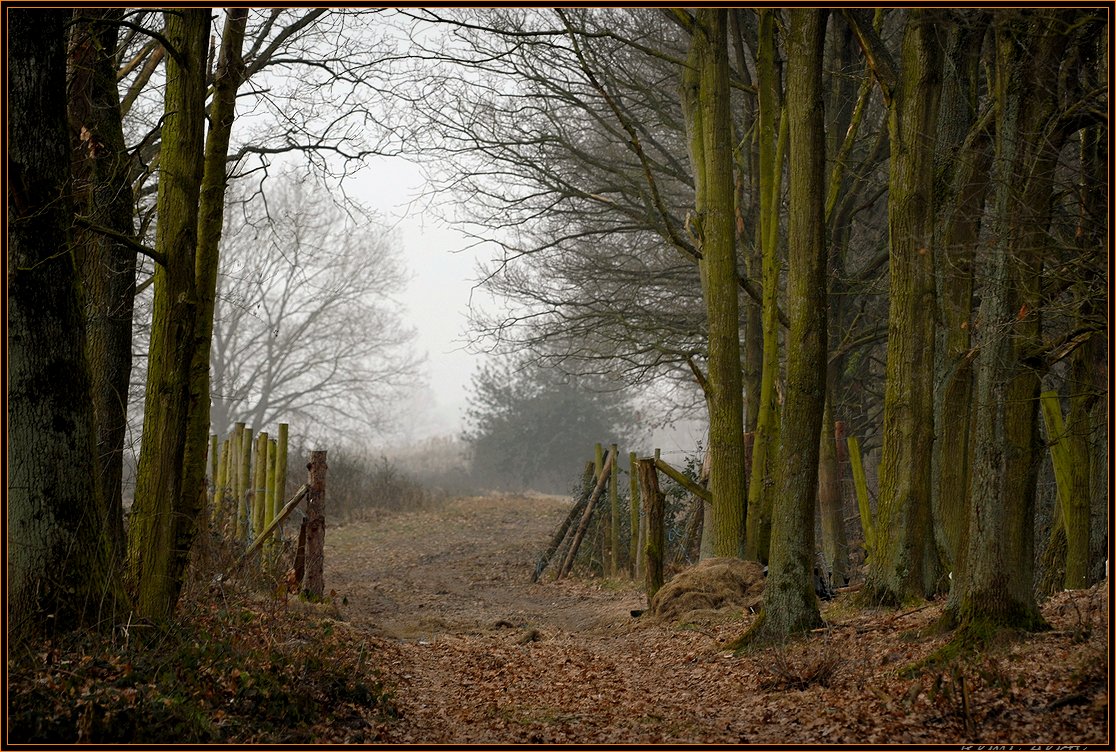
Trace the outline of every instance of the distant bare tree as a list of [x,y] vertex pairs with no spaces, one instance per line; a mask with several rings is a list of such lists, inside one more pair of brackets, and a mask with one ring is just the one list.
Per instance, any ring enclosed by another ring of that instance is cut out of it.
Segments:
[[405,285],[404,272],[386,233],[369,218],[349,213],[337,206],[319,185],[285,179],[276,190],[254,196],[229,208],[221,267],[211,363],[213,386],[212,430],[222,435],[237,420],[259,429],[279,421],[329,421],[331,427],[368,435],[386,427],[390,421],[388,406],[402,389],[415,382],[418,361],[407,347],[414,333],[402,320],[399,303],[390,298]]

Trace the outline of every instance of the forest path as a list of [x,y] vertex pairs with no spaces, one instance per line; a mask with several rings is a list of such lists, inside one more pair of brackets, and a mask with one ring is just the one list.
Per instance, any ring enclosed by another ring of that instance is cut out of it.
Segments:
[[386,514],[326,531],[326,579],[362,657],[385,679],[400,717],[377,723],[376,741],[398,744],[817,744],[1096,743],[1104,739],[1108,706],[1107,682],[1108,582],[1078,594],[1064,593],[1044,603],[1044,613],[1055,629],[1007,646],[966,673],[976,711],[969,717],[935,685],[957,679],[948,670],[906,679],[897,670],[928,656],[946,637],[913,638],[941,614],[940,602],[902,612],[852,609],[843,597],[822,608],[830,627],[807,642],[737,657],[723,646],[741,634],[753,617],[736,613],[676,627],[630,617],[630,610],[644,608],[645,596],[632,583],[581,579],[530,581],[537,557],[568,510],[571,500],[531,494],[454,499],[438,509]]
[[633,584],[570,579],[554,582],[549,568],[539,584],[530,580],[537,558],[573,503],[567,498],[537,495],[495,495],[452,500],[440,509],[382,515],[327,531],[326,583],[347,601],[341,611],[353,626],[393,642],[379,659],[396,684],[394,695],[403,719],[389,728],[387,742],[416,743],[708,742],[740,742],[742,737],[713,706],[702,711],[696,690],[708,672],[697,663],[722,660],[712,635],[639,625],[630,611],[644,608],[647,599]]

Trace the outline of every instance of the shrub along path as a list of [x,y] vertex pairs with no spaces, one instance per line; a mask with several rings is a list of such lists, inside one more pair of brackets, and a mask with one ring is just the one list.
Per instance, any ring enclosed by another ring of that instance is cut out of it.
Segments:
[[343,621],[337,628],[369,648],[367,659],[388,687],[399,717],[362,730],[359,736],[384,742],[434,744],[561,743],[797,743],[1094,744],[1106,742],[1108,702],[1108,582],[1086,592],[1059,594],[1043,607],[1055,630],[990,648],[979,656],[904,678],[899,672],[939,648],[945,639],[918,636],[940,614],[940,604],[904,612],[856,610],[841,598],[822,609],[831,626],[806,641],[737,658],[722,647],[745,629],[752,615],[735,612],[707,613],[679,626],[631,618],[630,611],[646,606],[642,593],[628,582],[580,580],[529,582],[536,558],[570,504],[559,497],[505,495],[453,500],[442,509],[384,515],[327,531],[327,587],[335,589]]

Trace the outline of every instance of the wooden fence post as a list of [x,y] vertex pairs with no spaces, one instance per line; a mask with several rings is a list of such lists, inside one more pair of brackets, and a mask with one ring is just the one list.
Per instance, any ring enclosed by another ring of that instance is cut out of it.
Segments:
[[288,435],[289,425],[285,423],[279,423],[276,463],[277,509],[282,504],[287,492],[286,490],[288,455]]
[[640,570],[639,561],[639,542],[641,530],[640,525],[640,502],[636,455],[635,452],[629,452],[630,508],[630,523],[629,562],[630,574],[633,579],[637,578]]
[[324,593],[324,580],[323,576],[325,527],[324,506],[326,488],[327,454],[326,450],[313,450],[310,455],[308,466],[308,484],[306,530],[306,569],[304,591],[309,598],[321,600]]
[[252,512],[252,527],[251,538],[257,537],[266,523],[266,476],[268,436],[266,432],[262,432],[257,436],[255,454],[256,462],[253,487]]
[[[282,498],[277,498],[278,490],[276,484],[276,468],[277,440],[269,437],[267,444],[265,484],[266,491],[264,513],[264,523],[265,529],[274,520],[282,503]],[[266,549],[270,553],[276,550],[276,538],[270,538]]]
[[252,441],[252,431],[242,423],[238,423],[241,445],[237,478],[236,540],[241,541],[247,540],[250,516],[248,491],[251,475]]
[[611,516],[610,523],[610,576],[614,577],[618,574],[620,566],[620,516],[618,490],[618,474],[619,470],[618,451],[618,445],[614,443],[609,447],[613,459],[611,467],[609,491]]
[[659,488],[655,458],[643,458],[638,460],[638,471],[641,497],[646,505],[648,525],[647,540],[645,548],[645,574],[646,592],[649,603],[663,583],[663,566],[665,527],[665,496]]
[[219,529],[224,526],[225,518],[224,508],[226,503],[230,465],[230,450],[231,440],[227,437],[221,444],[217,472],[214,482],[213,506],[211,520]]

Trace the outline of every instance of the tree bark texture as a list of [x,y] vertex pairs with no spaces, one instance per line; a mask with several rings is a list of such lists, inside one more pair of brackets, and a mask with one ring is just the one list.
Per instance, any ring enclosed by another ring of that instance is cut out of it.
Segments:
[[934,442],[932,472],[932,513],[936,542],[944,569],[960,572],[968,518],[972,447],[971,434],[974,370],[972,352],[974,264],[986,198],[990,188],[991,142],[989,129],[978,121],[981,52],[988,25],[983,15],[970,23],[958,23],[948,30],[945,58],[955,61],[956,74],[944,77],[938,122],[938,142],[935,163],[936,183],[941,189],[935,197],[936,215],[935,245],[939,260],[935,268],[937,297],[941,318],[935,350],[935,427],[940,440]]
[[[122,503],[123,449],[127,427],[127,404],[132,361],[132,322],[135,292],[136,251],[86,225],[75,229],[75,251],[84,299],[87,333],[87,353],[92,379],[92,403],[97,427],[98,485],[106,510],[105,526],[116,557],[122,561],[126,550]],[[132,160],[125,143],[114,59],[119,28],[113,22],[123,16],[123,9],[87,9],[74,9],[70,40],[67,91],[76,211],[90,223],[130,238],[134,237],[134,203],[130,181]]]
[[735,248],[735,218],[727,37],[727,11],[723,9],[699,9],[696,16],[687,64],[683,74],[682,96],[695,190],[695,207],[702,254],[700,269],[708,325],[708,366],[706,394],[710,423],[709,446],[711,462],[710,488],[714,512],[714,549],[717,556],[736,556],[740,553],[746,498],[743,453],[743,403],[740,358],[738,289]]
[[836,442],[834,432],[828,429],[834,424],[831,418],[831,403],[827,398],[820,436],[818,475],[818,503],[822,535],[822,548],[835,586],[845,586],[848,578],[848,545],[844,522],[844,507],[838,462]]
[[751,474],[748,479],[748,494],[744,557],[767,563],[771,526],[771,514],[775,481],[773,460],[778,443],[776,436],[778,419],[775,385],[779,369],[778,332],[779,260],[778,254],[779,198],[781,183],[782,150],[777,145],[785,118],[780,117],[780,76],[775,57],[775,22],[773,9],[760,9],[757,48],[759,208],[763,303],[762,310],[762,360]]
[[787,387],[780,438],[778,483],[773,510],[769,573],[764,590],[763,609],[749,637],[763,642],[778,639],[819,626],[822,622],[814,586],[814,516],[817,497],[820,432],[825,403],[826,345],[826,247],[824,216],[825,185],[824,180],[825,150],[821,68],[826,10],[790,10],[787,93],[790,165],[789,176],[790,197],[788,233],[789,261],[787,298],[790,323],[787,352]]
[[66,126],[66,55],[64,26],[70,15],[66,10],[8,10],[9,116],[8,171],[8,439],[7,537],[8,635],[14,642],[113,620],[122,598],[118,571],[111,564],[105,510],[96,479],[96,437],[86,350],[85,319],[79,300],[77,272],[69,232],[74,217],[69,196],[70,152]]
[[1064,133],[1051,125],[1058,112],[1059,64],[1067,44],[1066,30],[1072,27],[1062,10],[1005,12],[996,17],[994,98],[995,114],[995,194],[993,262],[981,301],[973,489],[965,570],[951,611],[963,626],[976,627],[983,623],[1029,629],[1045,627],[1034,597],[1034,522],[1039,374],[1024,358],[1042,340],[1039,313],[1042,262],[1047,243],[1056,164]]
[[887,355],[876,553],[868,572],[865,596],[879,603],[895,605],[933,593],[939,573],[936,548],[931,543],[931,464],[934,435],[933,388],[934,316],[928,314],[935,306],[933,228],[933,162],[942,62],[936,17],[929,11],[911,10],[904,33],[898,79],[892,93],[889,115],[889,132],[891,146],[888,207],[889,241],[889,305]]
[[220,53],[214,79],[212,100],[208,109],[209,123],[203,152],[196,219],[196,250],[192,266],[195,321],[190,334],[193,340],[189,349],[189,407],[186,426],[187,441],[183,471],[183,514],[180,518],[179,546],[188,550],[195,533],[190,526],[192,499],[204,482],[204,462],[194,450],[208,433],[210,425],[210,363],[215,299],[227,180],[227,157],[235,113],[236,95],[244,76],[244,65],[241,54],[247,16],[247,8],[232,8],[227,11]]
[[195,271],[197,257],[199,192],[203,173],[203,139],[205,124],[205,77],[210,9],[190,9],[166,13],[166,36],[175,50],[166,60],[166,86],[157,202],[156,249],[163,255],[164,263],[156,266],[142,445],[129,536],[129,583],[134,590],[137,615],[147,619],[169,618],[180,592],[187,559],[204,503],[203,483],[207,428],[196,437],[187,431],[191,414],[200,408],[197,391],[191,389],[191,365],[195,351],[198,304]]

